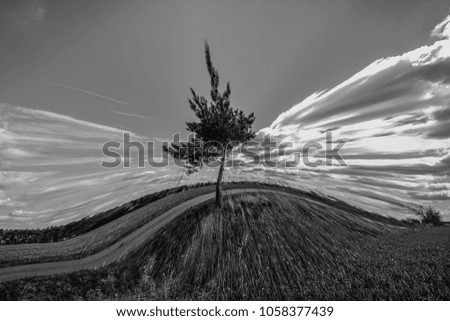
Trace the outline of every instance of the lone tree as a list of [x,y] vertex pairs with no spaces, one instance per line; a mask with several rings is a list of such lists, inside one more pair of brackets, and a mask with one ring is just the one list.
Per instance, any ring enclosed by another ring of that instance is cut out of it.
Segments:
[[205,164],[212,162],[220,162],[220,166],[216,184],[216,198],[215,203],[217,207],[222,207],[222,189],[221,189],[224,167],[230,152],[234,147],[247,142],[255,137],[255,134],[251,128],[255,118],[253,113],[247,115],[242,111],[231,106],[230,97],[231,91],[229,81],[223,94],[219,92],[219,75],[212,63],[209,45],[205,39],[204,47],[207,69],[210,77],[211,89],[210,93],[211,103],[205,97],[197,95],[195,91],[191,88],[192,98],[188,100],[190,107],[198,118],[198,122],[186,122],[187,130],[193,133],[193,137],[189,142],[180,144],[172,143],[170,147],[164,146],[164,151],[171,154],[174,158],[184,161],[187,175],[197,172]]
[[421,219],[421,222],[425,224],[430,223],[434,225],[439,226],[443,224],[442,219],[441,213],[430,206],[426,207],[420,206],[419,207],[416,211],[416,215]]

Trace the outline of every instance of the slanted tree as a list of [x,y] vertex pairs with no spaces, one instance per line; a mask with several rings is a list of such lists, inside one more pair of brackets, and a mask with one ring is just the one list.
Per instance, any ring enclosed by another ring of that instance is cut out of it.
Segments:
[[192,98],[188,99],[190,107],[198,119],[198,122],[186,122],[187,130],[194,134],[190,141],[186,143],[172,143],[170,147],[164,146],[164,151],[171,154],[174,158],[184,161],[187,175],[197,172],[204,164],[212,162],[219,162],[220,164],[216,185],[216,198],[215,203],[217,207],[222,207],[222,181],[224,169],[227,159],[232,149],[237,146],[245,143],[254,138],[255,134],[252,129],[255,118],[253,113],[246,115],[243,111],[231,106],[230,98],[231,90],[229,81],[223,94],[219,92],[219,75],[212,63],[209,44],[205,41],[204,45],[206,62],[207,68],[210,78],[211,89],[210,93],[211,101],[209,102],[205,97],[197,95],[195,91],[191,88]]

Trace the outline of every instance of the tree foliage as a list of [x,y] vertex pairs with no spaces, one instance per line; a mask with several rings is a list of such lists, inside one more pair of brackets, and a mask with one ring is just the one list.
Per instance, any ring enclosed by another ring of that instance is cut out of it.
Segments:
[[434,209],[430,206],[426,207],[421,207],[416,210],[416,214],[418,215],[421,220],[421,222],[426,224],[430,223],[434,225],[439,226],[443,224],[441,214],[440,212]]

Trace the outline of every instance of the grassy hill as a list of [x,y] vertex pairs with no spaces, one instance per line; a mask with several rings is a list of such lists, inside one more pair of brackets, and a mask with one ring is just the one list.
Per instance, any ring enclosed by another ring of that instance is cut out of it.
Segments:
[[[49,229],[51,231],[70,231],[70,233],[61,233],[55,242],[46,241],[37,243],[29,243],[0,246],[0,267],[36,263],[78,259],[94,254],[119,241],[140,227],[159,216],[170,208],[194,197],[213,192],[215,188],[212,184],[198,184],[187,186],[183,186],[148,195],[124,204],[119,207],[106,212],[97,214],[89,218]],[[225,189],[232,188],[260,186],[256,183],[237,183],[226,185]],[[26,235],[27,230],[10,230],[9,232],[15,235]],[[275,186],[261,185],[261,188],[278,188]],[[71,237],[62,238],[63,235]]]
[[285,188],[275,192],[256,193],[228,196],[223,209],[217,210],[211,201],[192,208],[163,227],[151,238],[121,261],[98,270],[84,271],[58,276],[36,278],[0,283],[0,300],[33,299],[156,299],[251,300],[257,299],[276,300],[290,299],[305,300],[423,299],[450,300],[450,228],[444,227],[414,230],[403,223],[358,209],[338,200],[300,191],[289,191]]

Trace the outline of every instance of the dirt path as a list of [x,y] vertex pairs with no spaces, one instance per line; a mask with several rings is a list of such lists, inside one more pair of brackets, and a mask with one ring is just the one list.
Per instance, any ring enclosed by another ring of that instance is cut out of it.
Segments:
[[[30,277],[66,273],[105,266],[122,258],[133,249],[137,247],[146,240],[154,235],[159,229],[189,208],[197,205],[215,197],[215,193],[208,193],[189,200],[170,209],[163,214],[152,220],[124,238],[105,249],[93,255],[75,260],[51,262],[12,266],[0,269],[0,282]],[[272,192],[269,189],[257,188],[226,190],[227,195],[250,192]],[[285,192],[277,191],[277,193],[293,195],[293,194]]]

